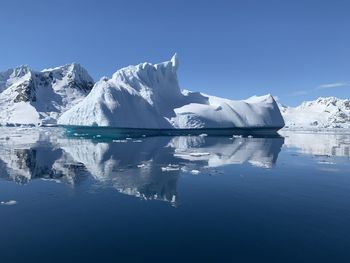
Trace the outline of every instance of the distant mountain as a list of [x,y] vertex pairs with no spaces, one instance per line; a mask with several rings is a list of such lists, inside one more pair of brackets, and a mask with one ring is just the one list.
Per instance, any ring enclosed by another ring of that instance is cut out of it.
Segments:
[[29,124],[33,125],[50,124],[56,124],[56,120],[62,113],[76,104],[88,94],[95,83],[92,78],[84,68],[78,64],[74,63],[51,69],[46,69],[40,72],[34,71],[27,66],[22,66],[0,73],[0,125],[17,124]]
[[296,107],[290,107],[279,104],[280,110],[285,121],[285,128],[350,128],[350,99],[339,99],[334,97],[330,97],[322,98],[322,97],[312,101],[307,101]]

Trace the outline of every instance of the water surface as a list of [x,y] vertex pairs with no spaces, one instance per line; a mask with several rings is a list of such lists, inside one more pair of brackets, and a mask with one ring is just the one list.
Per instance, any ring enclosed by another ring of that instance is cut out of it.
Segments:
[[281,137],[269,138],[260,138],[220,136],[170,136],[108,139],[100,137],[91,138],[67,137],[63,129],[55,128],[28,129],[23,128],[0,128],[0,213],[1,223],[0,242],[1,262],[222,262],[348,262],[350,257],[350,133],[327,133],[283,132]]

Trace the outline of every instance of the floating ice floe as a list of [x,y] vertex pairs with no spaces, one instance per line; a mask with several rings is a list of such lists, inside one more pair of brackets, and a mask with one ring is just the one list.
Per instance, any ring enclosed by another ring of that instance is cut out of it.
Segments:
[[5,205],[9,206],[16,205],[18,202],[14,200],[9,200],[11,201],[1,201],[0,203],[1,205]]

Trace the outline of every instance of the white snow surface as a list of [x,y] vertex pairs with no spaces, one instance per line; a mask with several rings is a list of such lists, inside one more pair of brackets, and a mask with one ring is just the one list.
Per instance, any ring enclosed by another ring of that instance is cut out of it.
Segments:
[[296,107],[290,107],[279,105],[282,114],[286,124],[286,128],[296,129],[323,128],[350,128],[350,99],[341,99],[333,97],[327,97],[323,98],[321,97],[313,101],[307,101]]
[[58,123],[64,125],[99,126],[107,126],[123,128],[181,129],[210,128],[257,127],[283,127],[284,123],[277,104],[271,95],[250,98],[246,100],[236,101],[207,95],[197,92],[181,91],[178,82],[176,73],[179,65],[176,53],[170,61],[157,64],[145,63],[120,69],[110,78],[105,77],[96,83],[90,93],[80,102],[67,111],[59,118]]
[[94,84],[93,80],[86,70],[78,64],[74,63],[51,69],[46,69],[40,72],[31,70],[28,66],[22,66],[0,73],[0,125],[29,125],[56,124],[57,119],[61,113],[65,111],[77,103],[88,94]]

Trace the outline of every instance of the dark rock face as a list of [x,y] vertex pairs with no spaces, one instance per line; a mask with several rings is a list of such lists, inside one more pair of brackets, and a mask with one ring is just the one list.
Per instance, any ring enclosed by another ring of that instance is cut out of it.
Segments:
[[[35,179],[53,179],[75,184],[83,181],[86,177],[85,166],[77,163],[62,163],[62,170],[55,169],[54,164],[56,162],[65,154],[61,149],[55,149],[50,145],[44,146],[34,147],[23,149],[15,149],[9,153],[15,161],[13,165],[18,169],[27,172],[27,177],[20,174],[13,175],[3,178],[8,180],[12,180],[20,184],[26,184]],[[1,169],[1,162],[0,167]]]
[[28,80],[30,81],[26,81],[19,85],[18,86],[16,90],[16,91],[18,94],[14,100],[15,103],[22,102],[35,102],[36,100],[36,87],[34,83],[33,79]]
[[346,113],[342,112],[337,112],[337,113],[332,116],[331,116],[330,120],[334,123],[345,123],[350,121],[350,115],[349,117]]
[[85,92],[87,92],[91,91],[91,90],[94,85],[94,83],[89,81],[87,82],[78,82],[74,80],[70,80],[68,84],[70,88],[77,88]]
[[73,63],[71,67],[71,72],[67,73],[68,85],[71,88],[77,88],[85,92],[87,92],[91,91],[92,87],[94,86],[94,82],[92,78],[88,76],[88,72],[82,67],[79,64]]
[[39,87],[47,88],[54,85],[57,81],[61,80],[66,76],[67,80],[67,84],[69,88],[76,89],[80,90],[86,93],[90,92],[93,86],[94,86],[94,82],[85,69],[80,66],[73,65],[72,73],[70,72],[65,75],[64,71],[54,70],[56,71],[38,72],[32,72],[29,68],[24,72],[27,74],[31,74],[30,79],[23,82],[17,86],[15,90],[18,94],[14,100],[15,103],[22,102],[35,102],[37,99],[36,92]]

